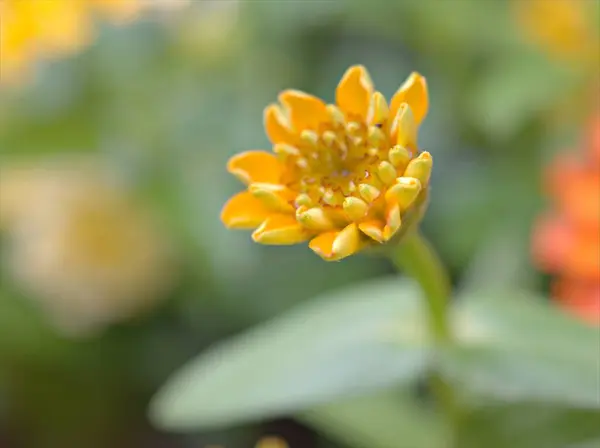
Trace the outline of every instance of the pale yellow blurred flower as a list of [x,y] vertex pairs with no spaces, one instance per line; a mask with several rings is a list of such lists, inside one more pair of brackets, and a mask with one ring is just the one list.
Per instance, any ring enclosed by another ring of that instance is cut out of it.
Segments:
[[151,307],[164,297],[173,279],[173,267],[170,246],[154,217],[137,203],[120,187],[101,171],[79,166],[74,169],[52,167],[5,169],[0,175],[0,220],[6,233],[8,246],[5,260],[16,286],[37,302],[60,331],[72,334],[92,333],[109,324],[126,320]]

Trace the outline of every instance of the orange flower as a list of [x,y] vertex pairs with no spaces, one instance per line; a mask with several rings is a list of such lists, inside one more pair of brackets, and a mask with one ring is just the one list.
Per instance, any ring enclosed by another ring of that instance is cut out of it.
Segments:
[[573,314],[581,319],[590,323],[600,325],[600,282],[587,282],[578,280],[566,279],[558,279],[553,286],[553,295],[560,305],[567,309]]
[[253,241],[264,244],[287,245],[310,240],[309,247],[326,260],[340,260],[371,244],[388,242],[393,236],[399,236],[418,220],[427,196],[432,159],[428,152],[418,152],[417,129],[427,113],[428,97],[426,81],[421,75],[413,72],[388,103],[380,92],[375,91],[368,72],[363,66],[356,65],[346,71],[336,89],[336,105],[327,104],[318,98],[296,90],[286,90],[279,94],[280,105],[274,104],[265,108],[264,117],[266,132],[273,145],[273,153],[256,150],[242,153],[230,158],[227,169],[247,185],[247,189],[231,198],[222,209],[221,218],[226,227],[240,229],[255,229],[252,235]]
[[562,156],[550,169],[548,180],[548,190],[554,204],[554,213],[541,219],[537,226],[534,238],[533,251],[536,262],[544,271],[558,275],[559,279],[555,283],[553,292],[559,303],[577,314],[600,324],[600,113],[592,122],[587,147],[587,153],[580,159]]

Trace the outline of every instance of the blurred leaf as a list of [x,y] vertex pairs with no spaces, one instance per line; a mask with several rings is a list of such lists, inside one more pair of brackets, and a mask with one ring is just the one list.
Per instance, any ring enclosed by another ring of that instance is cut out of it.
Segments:
[[507,401],[533,401],[562,403],[577,407],[600,408],[600,365],[598,361],[598,350],[600,346],[600,333],[596,328],[588,327],[556,309],[543,299],[520,292],[488,293],[474,292],[459,303],[456,312],[457,335],[462,345],[446,356],[443,367],[448,375],[467,391],[495,396]]
[[477,0],[462,0],[453,2],[424,1],[402,2],[407,4],[409,12],[413,14],[413,27],[398,27],[408,34],[407,39],[412,39],[419,45],[427,44],[427,50],[446,59],[444,63],[448,65],[462,53],[473,55],[477,53],[488,54],[508,45],[512,37],[510,23],[510,18],[506,6],[506,2],[496,1],[483,3]]
[[287,37],[295,32],[306,30],[307,26],[317,26],[327,24],[341,12],[343,6],[343,2],[324,0],[326,1],[312,2],[291,1],[289,2],[242,2],[242,7],[246,9],[242,14],[247,14],[249,19],[257,23],[263,32],[272,33],[278,36]]
[[600,412],[577,409],[565,409],[555,405],[528,403],[521,403],[514,405],[495,405],[483,408],[476,408],[463,418],[463,422],[458,431],[458,447],[463,448],[479,448],[483,446],[490,448],[563,448],[569,444],[584,442],[600,435]]
[[42,362],[54,362],[66,356],[72,356],[71,346],[53,332],[44,322],[40,313],[30,305],[25,297],[17,295],[2,288],[0,292],[0,328],[2,328],[2,337],[0,337],[0,358],[3,362],[0,365],[14,359]]
[[290,313],[221,345],[188,364],[167,383],[154,399],[150,411],[152,419],[161,427],[177,430],[217,427],[295,412],[338,398],[363,394],[371,390],[390,386],[418,375],[426,362],[425,337],[421,322],[419,291],[413,284],[390,277],[337,291],[314,300]]
[[476,79],[468,98],[466,105],[470,118],[482,128],[491,137],[497,139],[506,139],[512,137],[521,127],[532,119],[557,106],[557,93],[564,95],[569,86],[573,87],[573,81],[565,70],[549,61],[536,52],[523,51],[519,54],[510,53],[504,57],[497,57],[494,63],[481,75]]
[[572,444],[574,445],[570,445],[566,448],[600,448],[600,438],[595,438],[597,439],[587,440],[582,443]]
[[535,274],[530,262],[530,254],[528,248],[530,234],[520,235],[514,225],[508,225],[504,222],[494,228],[480,246],[478,251],[463,273],[460,289],[464,292],[475,293],[474,290],[489,290],[495,288],[501,289],[503,285],[510,284],[514,287],[527,285]]
[[448,431],[438,414],[418,403],[417,399],[407,391],[399,392],[391,389],[377,394],[340,401],[318,407],[302,414],[297,418],[320,431],[355,448],[397,448],[402,440],[402,446],[436,448],[445,446],[445,442],[448,438]]

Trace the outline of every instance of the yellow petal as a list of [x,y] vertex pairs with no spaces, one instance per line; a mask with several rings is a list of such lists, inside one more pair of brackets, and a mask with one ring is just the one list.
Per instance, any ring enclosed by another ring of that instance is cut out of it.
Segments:
[[401,146],[397,145],[390,149],[388,154],[388,158],[393,165],[400,170],[403,171],[411,160],[411,153],[405,148]]
[[298,222],[293,214],[279,214],[270,216],[252,233],[252,238],[255,242],[268,245],[290,245],[300,243],[309,239],[312,234]]
[[373,84],[365,67],[361,65],[356,65],[351,67],[346,71],[338,85],[336,91],[336,103],[345,114],[347,118],[351,116],[358,116],[362,121],[366,121],[373,92]]
[[263,203],[257,199],[248,191],[244,191],[230,198],[223,208],[220,217],[226,227],[236,229],[253,229],[263,223],[267,217],[271,215],[272,211],[265,207]]
[[428,92],[426,79],[418,73],[413,72],[398,90],[392,98],[390,105],[390,117],[395,117],[398,110],[403,103],[407,103],[411,107],[417,126],[422,122],[428,111]]
[[381,193],[379,189],[369,184],[359,184],[358,188],[361,196],[367,203],[371,203],[375,201],[379,197]]
[[396,144],[415,152],[417,151],[417,126],[413,112],[407,103],[400,104],[400,106],[394,118],[391,130],[391,139],[396,142]]
[[319,141],[319,136],[316,132],[311,130],[306,129],[302,131],[301,130],[300,137],[301,141],[311,148],[312,148],[316,149]]
[[344,195],[339,191],[334,191],[330,189],[326,189],[322,195],[322,199],[324,203],[330,206],[334,207],[341,206],[344,200]]
[[378,169],[377,173],[380,180],[385,184],[390,185],[394,183],[397,177],[397,172],[395,168],[391,163],[384,160],[378,164]]
[[266,133],[269,139],[273,144],[284,143],[294,145],[298,139],[292,129],[288,119],[287,119],[278,105],[272,104],[267,107],[264,111],[263,118]]
[[397,179],[396,183],[386,191],[385,198],[388,203],[396,203],[400,206],[400,211],[403,212],[411,206],[418,196],[421,190],[421,184],[418,179],[410,177],[401,177]]
[[286,213],[290,213],[294,211],[294,207],[290,204],[295,198],[295,193],[283,185],[263,183],[251,183],[248,190],[254,197],[258,199],[269,209],[273,211],[277,211]]
[[352,196],[348,197],[344,200],[343,207],[344,211],[348,219],[352,221],[357,221],[363,218],[367,214],[369,207],[367,203],[361,199]]
[[335,226],[331,219],[328,215],[326,211],[319,207],[309,208],[299,209],[296,216],[298,221],[307,228],[312,230],[325,231],[332,230]]
[[376,125],[380,125],[388,119],[389,115],[389,108],[386,100],[384,96],[379,91],[375,91],[372,96],[371,103],[368,120],[369,124]]
[[388,204],[388,208],[386,212],[386,223],[383,230],[383,236],[385,242],[391,239],[401,227],[401,217],[399,205],[396,203]]
[[322,233],[310,241],[309,246],[312,250],[324,259],[330,261],[334,261],[334,256],[332,251],[333,243],[336,237],[339,232],[335,232],[331,231],[333,232]]
[[297,196],[296,197],[294,202],[297,208],[302,206],[306,207],[310,207],[315,204],[309,194],[304,193],[302,193]]
[[386,141],[387,138],[384,132],[380,127],[376,126],[369,126],[368,129],[367,141],[370,146],[375,148],[379,147],[382,142]]
[[248,151],[236,155],[230,158],[227,165],[227,170],[232,174],[239,178],[243,183],[248,184],[255,182],[271,183],[275,184],[280,182],[283,171],[283,167],[273,154],[263,151]]
[[380,221],[376,220],[370,220],[372,221],[361,222],[358,226],[361,231],[366,235],[376,241],[380,243],[384,243],[384,238],[383,233],[384,223]]
[[340,259],[351,255],[360,249],[361,245],[361,236],[356,223],[351,223],[338,233],[332,245],[332,251],[336,258]]
[[301,154],[298,148],[294,146],[284,143],[278,143],[273,146],[273,152],[279,156],[283,159],[285,159],[290,156],[297,157]]
[[425,151],[421,153],[418,157],[412,160],[408,165],[403,176],[408,177],[412,177],[418,179],[420,182],[422,187],[424,188],[428,185],[432,169],[433,161],[430,153]]
[[352,223],[339,232],[330,232],[324,233],[310,240],[309,247],[320,256],[327,261],[336,261],[351,255],[359,250],[364,244],[361,243],[360,233],[356,224]]
[[328,104],[327,109],[330,121],[335,125],[338,126],[345,126],[345,118],[343,113],[337,106],[332,104]]
[[279,94],[279,101],[289,109],[290,122],[294,130],[298,133],[306,129],[318,130],[320,124],[329,121],[329,114],[325,103],[315,96],[296,90],[286,90]]

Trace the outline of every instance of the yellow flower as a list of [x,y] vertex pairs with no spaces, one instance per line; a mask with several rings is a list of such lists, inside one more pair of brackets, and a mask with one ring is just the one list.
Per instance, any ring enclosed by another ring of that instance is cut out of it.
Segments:
[[182,49],[190,54],[190,57],[201,58],[204,63],[218,63],[228,58],[234,51],[243,31],[239,18],[241,5],[239,0],[229,0],[225,2],[221,0],[205,0],[195,4],[193,8],[190,8],[182,18],[174,23],[175,32]]
[[151,213],[136,203],[126,190],[114,183],[104,171],[89,166],[71,162],[67,167],[45,164],[5,168],[0,173],[0,199],[4,205],[0,209],[0,221],[6,236],[5,257],[6,265],[17,287],[37,303],[57,329],[65,333],[80,335],[95,332],[112,323],[124,321],[150,308],[163,298],[173,281],[174,268],[169,241]]
[[549,54],[559,59],[589,63],[596,69],[600,50],[597,24],[598,2],[583,0],[513,0],[512,2],[517,20],[521,26],[525,35],[534,43],[538,45]]
[[381,93],[375,90],[367,70],[358,64],[346,71],[336,89],[336,104],[327,104],[318,98],[296,90],[286,90],[279,94],[280,105],[274,103],[265,109],[264,122],[267,134],[273,145],[273,153],[256,150],[238,154],[229,160],[227,170],[247,185],[247,189],[231,198],[221,211],[221,218],[226,227],[238,229],[255,229],[252,235],[253,241],[264,244],[287,245],[310,240],[309,247],[326,260],[339,260],[356,252],[367,245],[387,242],[413,222],[427,196],[432,159],[428,152],[418,152],[417,129],[428,111],[428,94],[425,78],[413,72],[392,98],[389,105]]
[[18,82],[23,76],[28,74],[30,68],[38,59],[59,57],[78,50],[89,43],[93,34],[93,14],[99,12],[113,20],[121,20],[133,17],[140,7],[140,0],[0,0],[0,16],[2,23],[0,30],[0,82],[5,83]]
[[290,448],[286,441],[279,437],[275,436],[268,436],[260,439],[255,446],[255,448]]

